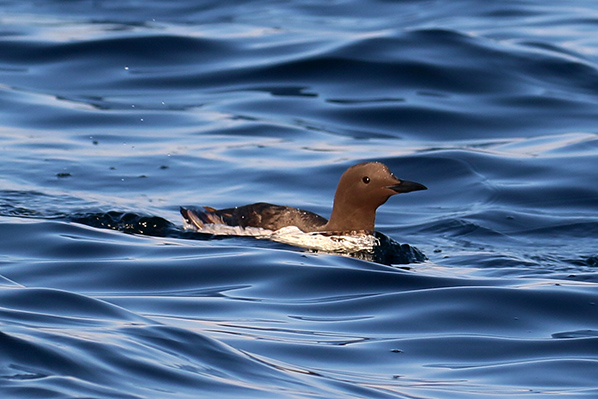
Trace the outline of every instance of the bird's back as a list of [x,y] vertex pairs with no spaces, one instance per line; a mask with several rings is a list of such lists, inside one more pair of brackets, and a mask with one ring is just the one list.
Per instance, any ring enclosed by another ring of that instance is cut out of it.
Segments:
[[238,226],[243,228],[250,227],[255,227],[275,231],[283,227],[294,226],[305,232],[310,232],[317,231],[328,222],[326,219],[312,212],[296,208],[266,203],[256,203],[248,205],[218,210],[206,206],[203,211],[181,208],[181,212],[184,218],[201,230],[204,224],[222,224],[230,226]]

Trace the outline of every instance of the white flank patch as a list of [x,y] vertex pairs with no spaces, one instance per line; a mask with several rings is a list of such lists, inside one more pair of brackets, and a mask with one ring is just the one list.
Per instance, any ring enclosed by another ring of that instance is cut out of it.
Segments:
[[249,236],[261,239],[266,239],[312,250],[337,253],[347,253],[370,252],[379,244],[379,240],[375,237],[371,235],[354,235],[350,236],[332,235],[326,235],[318,233],[306,233],[294,226],[290,226],[274,231],[261,228],[251,227],[244,228],[239,226],[231,226],[220,224],[205,224],[202,229],[198,230],[195,226],[185,223],[185,228],[195,230],[205,234],[236,236]]
[[279,242],[309,249],[328,252],[341,253],[372,252],[375,246],[379,245],[379,240],[375,237],[371,235],[354,235],[350,236],[330,235],[325,235],[318,233],[305,233],[295,226],[288,226],[273,232],[269,239]]

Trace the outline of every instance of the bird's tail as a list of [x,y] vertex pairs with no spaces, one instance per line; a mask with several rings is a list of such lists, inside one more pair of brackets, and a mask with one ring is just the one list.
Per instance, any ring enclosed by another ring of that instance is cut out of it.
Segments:
[[194,210],[181,207],[180,212],[186,222],[199,230],[202,230],[206,224],[225,224],[222,218],[216,213],[217,211],[216,209],[209,207],[204,207],[204,211],[198,210]]

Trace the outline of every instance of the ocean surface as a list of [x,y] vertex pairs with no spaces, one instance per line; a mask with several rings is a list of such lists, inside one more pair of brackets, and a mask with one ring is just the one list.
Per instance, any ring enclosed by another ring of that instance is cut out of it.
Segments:
[[[0,1],[0,398],[295,398],[598,398],[598,3],[586,0],[428,1],[210,1],[102,0]],[[424,183],[429,189],[393,197],[377,211],[376,230],[393,247],[370,259],[323,253],[250,237],[216,237],[185,230],[178,207],[207,205],[220,208],[262,201],[299,207],[329,217],[337,181],[347,167],[362,161],[382,161],[400,178]],[[403,249],[422,257],[401,257]]]

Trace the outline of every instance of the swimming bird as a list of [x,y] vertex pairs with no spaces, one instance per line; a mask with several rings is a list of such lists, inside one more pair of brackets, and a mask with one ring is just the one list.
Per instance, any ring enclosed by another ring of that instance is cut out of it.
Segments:
[[317,232],[330,235],[374,234],[376,210],[393,195],[428,189],[423,184],[400,179],[394,176],[387,166],[379,162],[365,162],[352,166],[344,172],[339,181],[334,198],[333,207],[329,220],[317,214],[306,210],[261,202],[237,207],[218,210],[211,207],[204,207],[203,212],[182,207],[180,211],[184,219],[200,231],[206,230],[206,225],[216,225],[237,226],[243,228],[252,227],[275,231],[285,227],[295,226],[305,233]]

